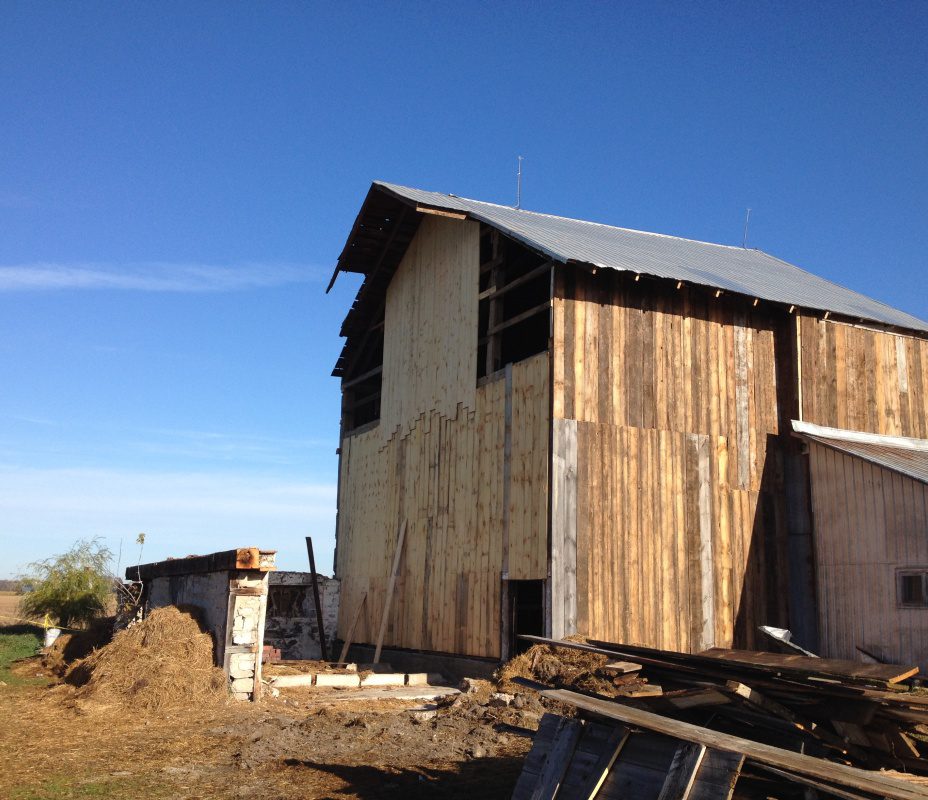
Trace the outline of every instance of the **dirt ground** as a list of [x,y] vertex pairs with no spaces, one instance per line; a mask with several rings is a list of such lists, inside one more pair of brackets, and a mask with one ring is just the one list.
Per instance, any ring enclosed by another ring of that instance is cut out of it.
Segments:
[[68,797],[243,798],[509,798],[543,708],[531,692],[504,708],[488,704],[490,685],[433,708],[414,702],[328,703],[318,690],[293,690],[257,703],[229,703],[144,711],[87,700],[43,668],[39,658],[16,663],[13,671],[25,678],[44,677],[48,685],[0,686],[0,797],[16,800]]
[[596,680],[606,690],[619,691],[625,680],[602,677],[602,657],[571,651],[557,658],[549,648],[536,646],[501,669],[498,682],[464,680],[461,692],[434,701],[346,699],[353,691],[321,688],[285,688],[254,703],[229,700],[224,690],[225,677],[213,664],[212,640],[190,611],[171,607],[153,610],[141,623],[112,636],[111,621],[103,620],[83,633],[64,634],[46,654],[13,662],[0,689],[0,799],[33,800],[40,798],[288,798],[509,798],[546,707],[538,694],[516,680],[545,678],[557,684],[584,686]]

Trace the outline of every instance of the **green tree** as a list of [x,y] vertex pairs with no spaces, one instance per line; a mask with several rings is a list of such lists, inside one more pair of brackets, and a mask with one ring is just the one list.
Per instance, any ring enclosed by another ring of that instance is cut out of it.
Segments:
[[66,627],[76,624],[85,624],[105,613],[107,603],[113,591],[113,580],[110,574],[111,552],[99,539],[79,540],[68,552],[28,565],[26,573],[19,578],[27,592],[19,605],[24,616],[38,617],[48,614],[57,620],[57,624]]

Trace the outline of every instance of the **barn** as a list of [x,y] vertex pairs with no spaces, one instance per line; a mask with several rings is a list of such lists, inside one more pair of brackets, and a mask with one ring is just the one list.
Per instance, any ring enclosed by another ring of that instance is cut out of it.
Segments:
[[333,273],[358,272],[364,278],[340,331],[346,342],[334,370],[342,389],[336,568],[341,584],[339,635],[396,652],[446,654],[496,661],[517,650],[521,632],[560,637],[578,632],[596,638],[689,651],[715,646],[757,647],[758,625],[788,626],[807,648],[820,644],[819,584],[808,442],[793,434],[792,421],[894,437],[928,438],[928,323],[761,252],[614,227],[377,182],[366,196]]
[[815,538],[820,649],[833,657],[853,659],[865,656],[893,663],[928,665],[928,440],[858,432],[793,421],[794,432],[807,443],[810,467]]

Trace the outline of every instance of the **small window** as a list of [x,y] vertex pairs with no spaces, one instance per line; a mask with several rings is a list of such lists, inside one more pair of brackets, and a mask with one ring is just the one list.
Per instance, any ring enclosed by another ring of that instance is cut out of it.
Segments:
[[906,570],[897,572],[897,583],[898,605],[905,607],[928,607],[928,569],[924,570]]

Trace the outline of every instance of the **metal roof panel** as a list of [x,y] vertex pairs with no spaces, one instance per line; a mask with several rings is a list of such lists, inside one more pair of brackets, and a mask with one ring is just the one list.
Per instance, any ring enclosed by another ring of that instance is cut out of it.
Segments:
[[709,243],[545,214],[387,183],[375,182],[376,186],[410,202],[443,210],[464,212],[562,263],[574,261],[602,268],[639,273],[701,285],[764,300],[813,309],[928,333],[928,323],[912,315],[815,275],[759,250]]
[[792,424],[795,432],[807,439],[900,473],[919,481],[928,483],[928,440],[900,437],[887,436],[865,432],[853,431],[824,427],[794,420]]

